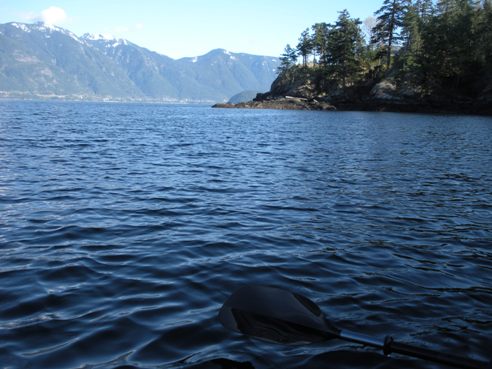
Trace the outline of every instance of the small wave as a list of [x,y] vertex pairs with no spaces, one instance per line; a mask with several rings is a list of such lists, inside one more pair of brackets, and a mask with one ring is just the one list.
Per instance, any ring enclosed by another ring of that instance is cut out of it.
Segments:
[[0,175],[0,363],[9,368],[217,368],[316,368],[331,365],[338,368],[392,367],[419,368],[426,366],[419,361],[387,358],[372,350],[341,342],[292,347],[253,341],[224,329],[217,320],[217,312],[230,294],[243,284],[269,284],[308,295],[337,324],[378,338],[391,333],[405,341],[437,346],[439,341],[447,351],[461,350],[465,339],[469,356],[480,357],[489,352],[492,266],[490,212],[492,202],[490,126],[481,118],[404,115],[377,113],[343,113],[219,111],[199,106],[38,102],[1,102]]

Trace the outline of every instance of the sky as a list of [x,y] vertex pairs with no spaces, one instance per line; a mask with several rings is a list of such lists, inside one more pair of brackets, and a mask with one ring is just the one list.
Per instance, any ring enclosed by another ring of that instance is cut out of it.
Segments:
[[101,34],[118,38],[123,38],[156,52],[175,58],[188,57],[202,55],[213,49],[221,48],[236,52],[241,52],[259,55],[279,56],[287,43],[295,46],[302,31],[317,22],[334,22],[340,10],[347,9],[353,17],[357,17],[363,20],[372,15],[381,5],[384,0],[346,0],[342,1],[326,0],[78,0],[0,0],[0,23],[17,22],[30,23],[40,21],[68,29],[80,36],[85,33]]

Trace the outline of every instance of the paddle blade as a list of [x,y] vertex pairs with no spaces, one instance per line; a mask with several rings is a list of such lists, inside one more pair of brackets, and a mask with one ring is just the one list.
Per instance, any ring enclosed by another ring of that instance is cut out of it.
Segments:
[[326,320],[324,315],[316,304],[304,296],[273,287],[261,286],[245,286],[233,293],[222,307],[219,313],[219,319],[225,327],[244,334],[271,341],[288,344],[295,344],[321,342],[339,336],[340,330],[330,325]]

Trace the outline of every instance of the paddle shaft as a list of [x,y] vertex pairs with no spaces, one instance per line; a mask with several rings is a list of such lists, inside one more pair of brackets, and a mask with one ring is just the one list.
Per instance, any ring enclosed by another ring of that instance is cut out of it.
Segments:
[[377,339],[346,330],[339,329],[329,321],[316,304],[304,296],[270,286],[243,286],[229,297],[222,307],[219,313],[219,319],[225,327],[255,337],[286,344],[314,343],[336,338],[380,349],[387,355],[394,353],[405,355],[464,369],[492,369],[492,363],[487,363],[480,361],[447,354],[394,341],[392,337],[388,336],[382,341]]
[[379,341],[367,336],[345,330],[342,330],[339,335],[339,338],[348,341],[382,349],[385,355],[396,353],[414,357],[438,363],[445,364],[449,366],[465,369],[488,369],[492,367],[484,362],[461,357],[442,353],[435,351],[414,346],[407,344],[394,341],[392,337],[388,336],[383,343]]

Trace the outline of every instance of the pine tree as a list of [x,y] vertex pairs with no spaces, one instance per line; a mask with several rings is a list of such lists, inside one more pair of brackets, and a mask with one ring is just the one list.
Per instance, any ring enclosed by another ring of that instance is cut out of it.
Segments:
[[363,49],[363,37],[360,25],[363,23],[358,19],[351,19],[347,9],[339,13],[338,19],[329,34],[327,45],[327,68],[330,74],[336,81],[340,81],[344,89],[349,84],[357,80],[361,70],[361,57]]
[[420,21],[425,21],[431,17],[434,12],[434,9],[432,0],[416,0],[414,5],[413,6],[417,13],[418,17]]
[[479,43],[483,46],[482,51],[483,63],[487,74],[492,75],[492,0],[483,0],[482,4],[481,21],[481,28],[477,31],[480,36]]
[[296,65],[298,55],[297,50],[291,47],[288,43],[285,48],[283,53],[280,58],[280,65],[278,69],[279,74],[281,74],[285,72],[291,68]]
[[328,37],[330,31],[331,25],[324,23],[317,23],[312,26],[313,34],[312,40],[313,50],[318,57],[319,64],[326,67],[327,61],[327,52],[326,54]]
[[393,48],[399,45],[401,40],[400,30],[404,23],[405,15],[408,9],[409,0],[385,0],[382,7],[374,14],[377,15],[377,23],[374,29],[372,41],[373,44],[379,44],[386,57],[386,67],[389,68],[391,64]]
[[459,13],[461,8],[465,5],[469,5],[469,0],[438,0],[437,3],[437,7],[438,13],[442,15],[446,14],[450,15],[451,14],[455,14]]
[[435,16],[424,26],[422,61],[423,67],[427,74],[427,83],[431,82],[431,90],[445,92],[459,93],[465,95],[474,89],[473,85],[478,72],[482,68],[479,56],[485,45],[480,44],[480,35],[477,31],[478,19],[480,11],[475,1],[467,0],[439,0],[436,5],[437,10]]
[[420,62],[423,45],[422,32],[423,26],[430,18],[433,11],[431,0],[418,0],[408,6],[403,22],[401,34],[403,41],[403,46],[399,53],[398,57],[400,62],[400,67],[399,74],[409,82],[416,84],[421,83],[421,66]]
[[308,56],[312,53],[313,47],[312,37],[311,36],[309,32],[309,28],[308,28],[302,32],[297,47],[297,49],[299,53],[302,58],[303,64],[303,66],[307,66],[308,58]]
[[[287,46],[281,58],[280,73],[290,70],[293,76],[303,72],[308,79],[314,76],[316,85],[321,89],[332,88],[334,83],[345,88],[363,82],[368,84],[385,77],[397,77],[396,82],[407,83],[423,96],[428,95],[436,95],[442,98],[450,95],[454,97],[458,95],[474,97],[490,88],[492,77],[492,0],[384,0],[383,5],[376,13],[376,25],[372,28],[371,47],[366,47],[358,19],[352,19],[346,10],[341,12],[335,24],[318,23],[307,29],[300,36],[297,49]],[[320,66],[313,71],[306,68],[294,68],[300,55],[305,67],[311,54]],[[380,61],[391,71],[385,74]]]

